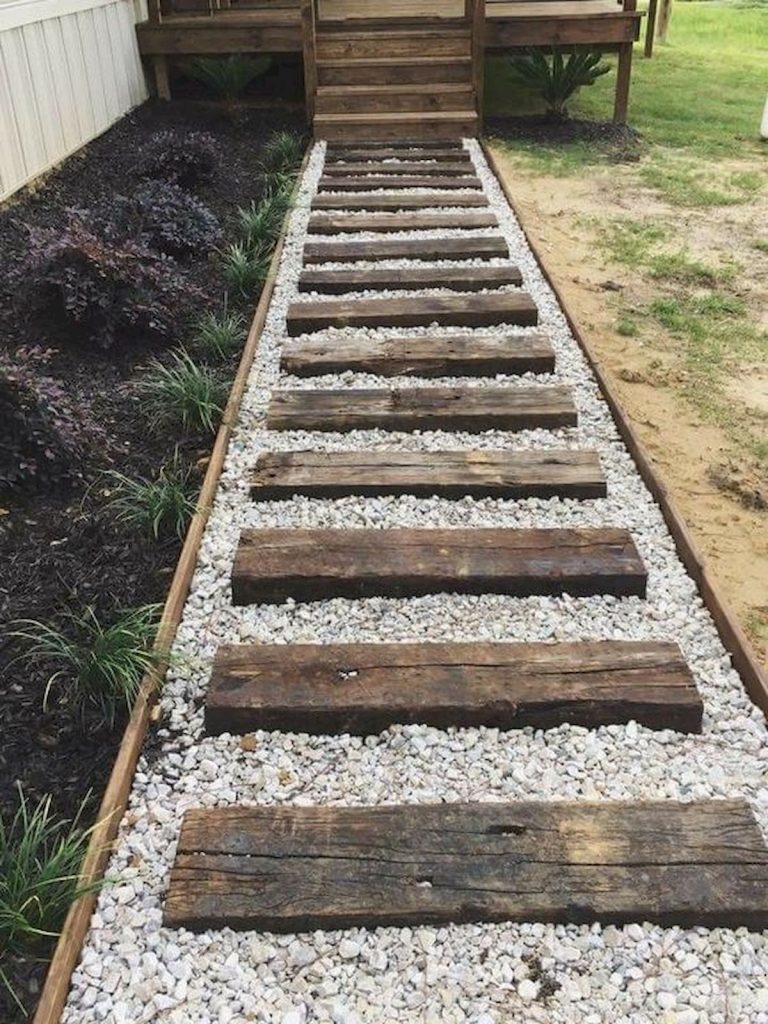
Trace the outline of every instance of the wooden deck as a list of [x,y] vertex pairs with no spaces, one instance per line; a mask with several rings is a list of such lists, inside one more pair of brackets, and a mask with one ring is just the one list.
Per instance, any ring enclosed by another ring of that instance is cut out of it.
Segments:
[[[484,0],[436,0],[388,0],[385,16],[379,0],[304,0],[305,13],[299,0],[149,0],[149,20],[136,26],[140,52],[153,62],[159,96],[168,98],[168,58],[196,54],[252,53],[303,54],[309,80],[315,70],[308,67],[315,53],[304,44],[316,25],[328,31],[360,33],[396,24],[420,32],[464,19],[475,25],[473,50],[474,82],[481,81],[482,53],[504,52],[529,46],[560,47],[587,45],[619,55],[616,83],[615,120],[626,120],[633,44],[639,37],[642,14],[636,10],[636,0]],[[314,96],[318,84],[310,80],[308,91],[308,115],[314,115],[310,93]],[[478,88],[476,98],[479,111],[482,99]]]

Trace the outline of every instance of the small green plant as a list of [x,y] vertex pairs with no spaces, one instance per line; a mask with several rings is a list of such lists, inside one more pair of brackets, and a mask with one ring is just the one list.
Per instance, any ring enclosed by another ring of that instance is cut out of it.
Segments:
[[260,202],[238,210],[238,217],[241,231],[248,249],[252,252],[265,252],[273,247],[279,235],[285,216],[291,205],[292,181],[279,174],[271,184],[270,188]]
[[225,360],[241,350],[248,333],[247,319],[241,313],[229,313],[225,308],[222,313],[206,313],[199,318],[194,327],[192,341],[195,350],[205,357],[212,360]]
[[548,116],[559,118],[567,117],[566,103],[579,87],[591,85],[610,70],[609,65],[601,63],[603,53],[586,50],[575,50],[564,60],[562,52],[555,47],[550,61],[541,48],[529,48],[523,56],[510,58],[513,80],[534,90],[540,94],[546,105]]
[[26,642],[26,654],[32,662],[52,669],[45,691],[44,706],[46,709],[53,690],[61,691],[63,701],[84,726],[92,722],[97,726],[114,727],[118,714],[122,710],[130,711],[138,694],[142,678],[160,659],[152,646],[157,626],[157,606],[151,605],[124,612],[110,624],[104,624],[90,606],[78,615],[68,614],[62,617],[60,624],[49,624],[33,620],[20,620],[11,636]]
[[170,364],[155,360],[150,363],[148,375],[140,385],[140,391],[146,400],[154,429],[177,425],[188,431],[210,433],[215,431],[224,409],[228,393],[228,383],[222,374],[212,367],[197,363],[184,349],[172,353]]
[[623,316],[616,321],[616,333],[625,337],[634,337],[638,335],[639,329],[637,322],[629,317]]
[[182,465],[177,449],[171,462],[161,468],[155,479],[130,478],[116,471],[109,472],[111,498],[106,507],[107,512],[112,515],[118,524],[132,530],[149,535],[155,540],[172,535],[182,539],[196,508],[193,488],[189,485],[193,467]]
[[[97,889],[99,884],[83,885],[79,879],[79,870],[92,829],[85,829],[81,824],[89,797],[85,798],[72,822],[54,816],[50,796],[45,796],[32,807],[19,786],[19,806],[13,815],[0,815],[0,951],[12,955],[39,954],[59,934],[70,906],[79,896]],[[0,978],[21,1010],[22,1005],[0,960]]]
[[271,258],[270,251],[262,249],[253,249],[245,243],[233,243],[224,251],[223,270],[224,276],[229,286],[236,294],[245,299],[253,299],[264,283],[268,273]]
[[263,146],[261,154],[261,165],[265,174],[278,173],[288,173],[295,170],[301,162],[304,150],[304,142],[300,135],[287,131],[279,131],[272,134]]
[[231,54],[225,57],[201,57],[182,64],[182,70],[186,75],[203,83],[224,100],[232,102],[257,78],[264,74],[271,67],[272,60],[270,56],[251,57],[240,54]]

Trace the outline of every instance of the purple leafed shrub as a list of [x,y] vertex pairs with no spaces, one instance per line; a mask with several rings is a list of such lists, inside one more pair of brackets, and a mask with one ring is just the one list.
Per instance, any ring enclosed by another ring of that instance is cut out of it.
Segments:
[[99,439],[99,433],[91,421],[88,412],[71,401],[60,383],[33,370],[23,357],[12,360],[6,355],[0,353],[0,479],[0,492],[14,488],[67,483],[81,476],[81,467],[88,452]]
[[100,237],[73,215],[64,229],[30,229],[27,257],[20,273],[18,294],[23,314],[34,316],[40,328],[50,336],[62,336],[80,342],[90,342],[107,351],[120,341],[170,341],[178,325],[174,310],[193,293],[173,262],[139,242],[125,241],[119,244]]
[[208,252],[220,242],[221,234],[217,218],[206,205],[179,186],[166,181],[149,181],[140,186],[131,196],[117,196],[90,211],[78,213],[82,220],[99,235],[119,245],[127,241],[139,242],[165,254],[179,258]]
[[211,181],[220,165],[219,148],[215,138],[210,134],[202,132],[182,132],[168,130],[153,134],[143,148],[139,156],[138,171],[143,177],[154,178],[172,182],[187,187]]

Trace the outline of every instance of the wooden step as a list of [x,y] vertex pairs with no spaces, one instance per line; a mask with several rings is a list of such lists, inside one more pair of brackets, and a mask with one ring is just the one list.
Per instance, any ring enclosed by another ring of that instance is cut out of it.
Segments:
[[251,497],[255,500],[280,500],[297,494],[320,498],[337,498],[349,495],[373,496],[410,494],[421,497],[462,498],[466,496],[514,499],[526,497],[586,499],[606,497],[606,483],[597,453],[593,451],[548,450],[536,451],[441,451],[433,452],[373,451],[322,452],[302,451],[268,452],[259,456],[251,480]]
[[314,529],[286,528],[243,530],[232,570],[232,594],[235,605],[255,603],[276,604],[291,598],[302,602],[331,598],[414,597],[437,593],[470,594],[498,593],[512,596],[553,595],[593,596],[597,594],[645,597],[646,571],[628,531],[621,529]]
[[436,29],[432,31],[419,31],[414,28],[389,28],[385,31],[329,31],[320,26],[316,38],[316,55],[318,62],[331,61],[378,59],[384,57],[392,59],[422,57],[436,58],[457,57],[465,58],[470,54],[471,39],[469,30],[465,28]]
[[[373,140],[365,144],[365,150],[374,150],[379,153],[393,148],[399,153],[405,150],[443,151],[448,150],[454,153],[467,153],[462,139],[458,139],[447,141],[439,141],[420,138],[417,133],[413,138],[400,141],[396,144],[386,141],[379,141]],[[360,148],[356,143],[350,143],[336,142],[329,145],[326,152],[334,158],[339,154],[348,154]]]
[[518,431],[528,429],[553,429],[577,426],[577,414],[569,387],[440,387],[387,389],[279,390],[273,392],[268,409],[267,429],[343,432],[361,429],[380,429],[396,431],[432,430],[480,432],[490,430]]
[[368,806],[301,806],[201,808],[185,811],[164,909],[164,926],[196,930],[228,928],[290,933],[358,927],[435,925],[473,922],[654,923],[669,927],[744,927],[758,932],[768,927],[768,848],[746,800],[629,802],[579,801],[456,804],[452,803]]
[[357,175],[361,176],[394,174],[399,176],[411,174],[434,177],[439,177],[453,174],[467,176],[474,173],[474,168],[471,163],[458,161],[453,163],[416,161],[379,162],[358,163],[348,162],[326,163],[323,172],[326,177],[345,177]]
[[328,193],[316,195],[311,204],[312,209],[351,210],[362,210],[388,212],[403,210],[426,210],[443,207],[477,207],[488,208],[490,204],[482,192],[455,192],[437,193],[431,192],[426,194],[396,193],[366,195],[362,194],[338,194]]
[[338,86],[320,86],[316,94],[315,109],[318,114],[337,113],[373,113],[377,112],[470,110],[474,102],[474,93],[470,83],[447,82],[421,86],[407,85],[389,85],[367,86],[356,85]]
[[287,333],[292,336],[333,328],[378,327],[406,328],[435,325],[442,326],[480,327],[504,324],[527,326],[534,326],[539,319],[536,304],[527,292],[518,291],[495,294],[428,296],[376,299],[336,299],[332,301],[307,301],[290,303],[286,317]]
[[225,646],[216,652],[205,708],[207,732],[241,734],[256,730],[276,730],[315,734],[377,734],[397,723],[415,723],[442,729],[453,727],[524,728],[548,729],[567,723],[588,728],[634,721],[649,728],[701,733],[703,707],[690,672],[676,643],[593,642],[589,643],[406,643]]
[[443,288],[467,292],[510,286],[520,286],[523,279],[518,268],[510,265],[505,267],[445,268],[402,268],[363,270],[310,269],[302,271],[299,281],[299,291],[333,294],[369,290],[398,291],[428,288]]
[[427,377],[458,376],[494,376],[498,374],[549,373],[554,371],[555,353],[546,335],[533,333],[521,336],[513,334],[481,336],[465,335],[388,338],[380,340],[367,337],[347,342],[335,340],[330,342],[311,340],[291,342],[284,345],[281,356],[281,367],[284,372],[303,377],[351,371],[389,377],[401,375]]
[[[414,84],[471,83],[472,63],[470,56],[442,57],[438,56],[392,57],[322,60],[317,62],[318,86],[343,85],[360,85],[365,86]],[[420,132],[414,127],[408,139],[420,139]],[[341,141],[352,141],[342,137]],[[384,141],[383,137],[374,141]]]
[[380,189],[411,189],[426,188],[438,190],[479,190],[481,186],[480,179],[474,176],[456,175],[441,177],[425,175],[392,175],[372,176],[357,175],[346,177],[322,176],[319,182],[319,192],[329,191],[340,192],[370,191]]
[[500,235],[485,236],[409,239],[385,239],[370,241],[322,241],[305,243],[303,256],[305,264],[364,261],[369,262],[386,259],[406,259],[423,261],[460,260],[476,260],[509,257],[506,240]]
[[309,219],[308,234],[335,234],[369,232],[393,233],[432,230],[450,230],[459,229],[474,230],[497,227],[499,222],[493,212],[447,213],[431,213],[403,212],[405,213],[351,214],[315,214]]
[[[439,143],[440,148],[434,147],[394,145],[375,146],[367,143],[364,147],[342,147],[338,145],[328,146],[326,153],[326,164],[345,161],[360,162],[378,161],[392,159],[403,161],[434,161],[451,163],[456,162],[471,163],[471,158],[468,150],[464,149],[460,143],[451,145]],[[354,94],[360,91],[374,91],[364,87],[327,87],[327,93],[338,92],[346,94]],[[457,92],[463,90],[465,86],[447,83],[440,87]],[[392,86],[387,89],[411,92],[411,86]],[[375,91],[380,92],[384,87],[377,87]]]
[[314,137],[329,141],[366,142],[370,140],[398,140],[409,139],[419,130],[427,137],[437,140],[473,137],[478,134],[479,123],[477,113],[474,108],[463,110],[357,113],[316,114],[313,121]]

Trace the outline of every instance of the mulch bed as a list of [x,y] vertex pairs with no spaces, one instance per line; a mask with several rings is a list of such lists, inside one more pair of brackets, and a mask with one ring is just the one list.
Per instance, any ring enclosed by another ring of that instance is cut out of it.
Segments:
[[[201,479],[211,439],[152,436],[134,387],[148,358],[159,352],[140,351],[101,354],[91,349],[60,346],[53,351],[42,372],[61,381],[80,404],[90,408],[106,435],[106,443],[83,470],[82,484],[60,493],[6,494],[0,498],[0,622],[6,624],[22,617],[48,621],[59,612],[92,606],[101,614],[164,600],[181,546],[177,540],[157,544],[119,530],[99,510],[104,470],[111,468],[131,476],[153,476],[178,445],[183,459],[197,464]],[[223,112],[219,106],[184,101],[145,104],[67,162],[40,187],[0,211],[0,344],[12,352],[19,346],[52,347],[14,312],[9,282],[26,246],[26,225],[55,226],[63,224],[67,207],[89,207],[102,198],[131,191],[138,182],[134,170],[138,148],[153,132],[169,128],[211,132],[221,143],[222,170],[213,183],[194,191],[217,215],[229,241],[237,208],[260,196],[260,146],[275,129],[304,130],[300,113],[246,109]],[[121,736],[124,720],[113,732],[85,733],[54,705],[46,714],[42,708],[47,673],[30,669],[13,640],[0,638],[0,705],[2,709],[2,743],[0,747],[0,810],[15,807],[17,782],[31,802],[51,792],[56,813],[71,818],[88,792],[95,812]],[[178,308],[179,318],[221,305],[225,288],[218,257],[214,254],[184,267],[189,279],[200,290],[196,309]],[[11,978],[32,1008],[47,965],[30,963],[12,965]],[[0,985],[0,1020],[11,1021],[18,1013]],[[243,312],[251,312],[255,302],[246,304]]]
[[608,159],[617,162],[632,162],[638,160],[641,154],[641,138],[638,132],[629,125],[567,117],[559,118],[538,115],[534,116],[515,116],[488,118],[485,125],[486,135],[501,140],[529,142],[548,147],[558,147],[576,143],[592,144],[604,151]]

